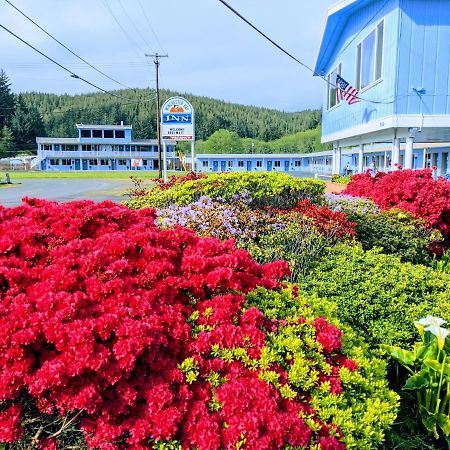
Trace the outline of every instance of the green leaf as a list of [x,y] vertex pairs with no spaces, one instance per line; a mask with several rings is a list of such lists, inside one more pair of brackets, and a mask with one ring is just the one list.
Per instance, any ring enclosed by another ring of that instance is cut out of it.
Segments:
[[437,418],[435,414],[430,414],[427,412],[422,414],[422,422],[425,427],[427,430],[436,434],[437,430],[436,429]]
[[423,370],[422,370],[408,379],[404,387],[405,390],[419,390],[424,388],[428,386],[429,384],[429,377],[427,371]]
[[423,361],[423,362],[426,366],[433,370],[437,372],[440,372],[442,368],[442,364],[440,363],[436,360],[429,358],[428,358]]
[[442,430],[446,437],[447,436],[450,434],[450,419],[447,415],[443,414],[438,414],[437,417],[437,422],[439,426]]
[[411,365],[416,359],[416,358],[413,352],[411,351],[404,350],[399,347],[393,346],[386,346],[385,348],[388,350],[391,356],[402,364],[405,365]]

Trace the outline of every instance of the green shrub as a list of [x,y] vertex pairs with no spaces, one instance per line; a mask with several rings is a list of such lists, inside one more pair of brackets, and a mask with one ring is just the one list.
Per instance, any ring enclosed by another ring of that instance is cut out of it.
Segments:
[[246,296],[246,303],[249,307],[254,306],[260,309],[271,319],[284,322],[283,326],[278,328],[278,332],[269,334],[268,347],[272,350],[266,357],[269,361],[278,363],[288,371],[288,381],[293,388],[303,390],[316,376],[321,367],[321,362],[315,359],[316,352],[308,349],[301,331],[316,317],[326,317],[328,322],[336,326],[343,331],[342,352],[357,364],[357,370],[350,370],[345,367],[338,370],[344,393],[330,395],[330,392],[319,387],[310,389],[311,404],[322,421],[335,423],[342,432],[347,449],[377,449],[384,438],[384,433],[392,424],[396,418],[398,403],[398,396],[388,389],[386,378],[386,364],[372,353],[350,327],[342,324],[336,318],[336,305],[312,295],[301,295],[295,298],[290,287],[279,292],[259,288]]
[[331,245],[329,240],[319,232],[312,219],[298,215],[297,220],[286,224],[280,228],[258,236],[258,239],[252,240],[240,241],[240,245],[248,250],[256,261],[263,263],[283,259],[287,261],[291,270],[291,281],[296,282],[300,276],[304,274],[308,271],[323,252],[327,245]]
[[438,240],[440,233],[429,228],[423,220],[415,218],[408,213],[397,209],[387,211],[370,213],[360,213],[347,211],[347,218],[351,221],[357,223],[356,232],[364,250],[368,250],[380,246],[385,254],[393,254],[399,256],[403,262],[410,262],[416,264],[431,264],[431,256],[428,249],[431,242]]
[[293,206],[300,200],[308,198],[317,202],[323,194],[325,185],[323,181],[314,179],[305,179],[297,178],[281,172],[270,172],[246,173],[234,173],[214,174],[205,178],[193,180],[164,189],[156,185],[147,195],[133,199],[127,202],[128,206],[135,209],[146,207],[165,207],[173,204],[186,205],[197,200],[202,196],[207,196],[213,198],[221,198],[228,200],[247,191],[250,198],[252,207],[259,207],[270,206],[284,208]]
[[431,268],[402,262],[398,256],[380,254],[380,249],[374,249],[366,252],[359,246],[350,246],[341,244],[330,249],[302,280],[302,286],[307,290],[337,303],[339,318],[364,336],[366,341],[373,346],[380,344],[406,345],[414,342],[415,336],[414,321],[429,314],[439,315],[445,319],[450,319],[450,275],[442,273],[438,273]]
[[333,174],[331,180],[332,182],[337,183],[343,184],[347,184],[349,183],[351,179],[351,175],[344,175],[344,176],[336,174]]

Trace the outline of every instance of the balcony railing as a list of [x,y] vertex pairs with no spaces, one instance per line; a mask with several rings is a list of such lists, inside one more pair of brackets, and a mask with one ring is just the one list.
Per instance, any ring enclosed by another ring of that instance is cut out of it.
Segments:
[[[79,150],[75,151],[68,151],[38,150],[38,156],[42,158],[50,157],[53,158],[72,158],[95,159],[97,158],[102,159],[107,159],[111,158],[116,159],[145,158],[158,158],[158,152],[150,151],[83,151]],[[171,158],[176,156],[174,151],[167,151],[167,156]]]

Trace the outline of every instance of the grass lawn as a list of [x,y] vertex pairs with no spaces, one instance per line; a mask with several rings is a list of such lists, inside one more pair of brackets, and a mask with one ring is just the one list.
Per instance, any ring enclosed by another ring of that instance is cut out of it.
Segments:
[[[52,179],[56,178],[75,179],[128,179],[132,176],[137,178],[146,179],[153,179],[158,177],[158,171],[94,171],[60,172],[37,171],[35,172],[9,172],[12,181],[22,179]],[[169,172],[169,176],[173,174],[178,176],[185,175],[186,172],[175,171]]]

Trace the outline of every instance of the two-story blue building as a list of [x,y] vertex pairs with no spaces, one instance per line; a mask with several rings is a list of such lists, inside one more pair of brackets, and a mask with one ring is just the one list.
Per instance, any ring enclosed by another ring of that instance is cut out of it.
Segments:
[[[315,68],[315,75],[324,77],[322,143],[333,143],[333,173],[342,172],[343,166],[351,161],[360,173],[367,162],[367,148],[384,147],[384,166],[393,169],[397,163],[406,168],[418,168],[437,165],[439,176],[449,173],[450,133],[450,0],[345,0],[329,9],[323,36]],[[337,74],[358,90],[359,102],[351,105],[336,97],[336,78]]]
[[[62,138],[36,137],[37,146],[38,166],[42,170],[62,171],[125,170],[153,170],[158,169],[158,141],[151,139],[136,140],[132,138],[132,125],[91,125],[77,124],[78,138]],[[178,159],[175,154],[175,141],[166,141],[168,169],[175,169],[178,164]]]

